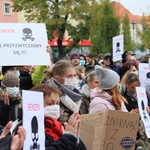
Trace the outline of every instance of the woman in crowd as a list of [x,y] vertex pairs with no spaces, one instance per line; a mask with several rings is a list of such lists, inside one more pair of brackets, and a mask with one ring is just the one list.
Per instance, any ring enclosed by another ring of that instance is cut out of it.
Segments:
[[137,96],[136,91],[136,87],[140,87],[140,81],[138,76],[136,76],[138,75],[132,72],[125,74],[122,80],[121,79],[122,91],[122,96],[126,99],[128,103],[125,103],[127,110],[130,111],[134,109],[137,109],[138,107]]
[[44,84],[40,84],[32,88],[31,91],[34,91],[43,92],[44,99],[44,103],[45,121],[45,131],[46,139],[45,144],[46,150],[60,149],[61,150],[86,150],[86,149],[83,143],[79,138],[80,128],[80,117],[78,113],[76,112],[72,114],[68,121],[68,123],[65,122],[63,127],[61,122],[57,121],[60,115],[60,108],[59,104],[60,100],[59,97],[61,94],[61,93],[58,89],[53,86],[46,84],[42,83]]
[[138,75],[138,67],[136,63],[137,62],[131,61],[127,61],[127,62],[123,64],[122,69],[124,75],[127,73],[132,72]]
[[1,87],[2,89],[0,93],[0,125],[5,126],[10,120],[13,121],[14,121],[20,117],[21,114],[22,116],[21,103],[21,99],[20,94],[21,96],[20,89],[20,85],[18,77],[14,74],[12,73],[8,73],[6,74],[5,74],[1,82]]
[[81,74],[83,79],[85,79],[85,69],[87,69],[83,66],[79,65],[74,68],[79,71]]
[[99,87],[98,78],[96,76],[95,71],[93,71],[89,73],[85,80],[86,80],[86,84],[83,85],[82,89],[82,93],[83,97],[80,108],[80,114],[88,114],[89,112],[90,97],[90,89],[95,89],[93,88]]
[[59,118],[60,121],[63,122],[67,122],[69,118],[73,112],[79,112],[79,110],[81,103],[82,96],[80,92],[79,91],[76,87],[77,87],[77,80],[75,67],[70,63],[70,61],[65,60],[61,60],[57,62],[53,68],[53,79],[52,77],[49,83],[50,84],[54,86],[59,89],[62,93],[60,97],[60,106],[61,114]]
[[89,109],[89,113],[94,113],[99,112],[105,110],[118,110],[122,111],[127,112],[127,110],[124,104],[124,102],[127,103],[127,102],[124,97],[120,95],[119,91],[118,84],[120,80],[120,78],[118,74],[114,71],[109,69],[103,68],[99,67],[101,66],[96,66],[95,68],[95,72],[99,82],[100,88],[94,88],[90,93],[91,101]]

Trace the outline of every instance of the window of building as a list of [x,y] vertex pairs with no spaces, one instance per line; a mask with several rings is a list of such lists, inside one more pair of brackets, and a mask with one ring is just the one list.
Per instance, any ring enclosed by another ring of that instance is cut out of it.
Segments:
[[11,8],[10,3],[3,3],[3,13],[9,15],[11,14]]

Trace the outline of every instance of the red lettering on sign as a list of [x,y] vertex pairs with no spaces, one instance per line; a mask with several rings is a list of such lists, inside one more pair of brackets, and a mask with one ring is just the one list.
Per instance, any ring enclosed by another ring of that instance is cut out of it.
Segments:
[[40,111],[40,105],[38,104],[30,104],[32,103],[28,104],[28,111]]
[[144,98],[145,96],[145,94],[143,93],[139,93],[139,97]]

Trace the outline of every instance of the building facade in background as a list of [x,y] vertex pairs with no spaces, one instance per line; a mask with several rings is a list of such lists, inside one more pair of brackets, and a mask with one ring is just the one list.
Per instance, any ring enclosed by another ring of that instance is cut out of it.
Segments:
[[[112,2],[113,5],[116,13],[119,17],[122,20],[126,14],[128,15],[130,22],[130,26],[131,38],[135,44],[139,44],[141,42],[137,34],[138,29],[142,31],[143,29],[141,23],[142,17],[136,16],[134,15],[125,8],[121,3],[117,2]],[[12,9],[13,2],[10,0],[0,0],[0,23],[23,23],[27,22],[24,16],[26,14],[22,11],[23,12],[13,12],[13,7]],[[89,52],[90,50],[91,44],[90,40],[82,40],[84,41],[80,41],[81,48],[77,49],[72,49],[80,53],[85,53],[85,54]],[[49,43],[51,46],[53,50],[53,57],[58,57],[58,51],[57,38],[53,37],[55,38],[51,41]],[[67,34],[69,33],[66,31],[64,36],[63,43],[62,43],[64,48],[69,45],[71,41],[69,41],[67,40],[71,37]],[[77,25],[77,21],[76,23],[75,21],[70,19],[69,22],[70,22],[74,25]]]
[[1,0],[0,3],[0,22],[5,23],[14,23],[18,22],[18,13],[17,12],[13,12],[13,8],[11,7],[13,3],[12,4],[11,0]]

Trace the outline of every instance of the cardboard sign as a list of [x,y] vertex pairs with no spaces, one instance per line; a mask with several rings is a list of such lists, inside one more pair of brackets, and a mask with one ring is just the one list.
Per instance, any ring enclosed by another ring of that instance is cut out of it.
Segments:
[[122,60],[122,55],[124,52],[124,39],[123,35],[121,35],[113,37],[113,61],[117,61]]
[[46,47],[48,43],[47,35],[46,30],[45,24],[41,23],[1,23],[0,26],[0,53],[1,51],[0,60],[0,65],[4,66],[25,65],[50,65],[50,58],[49,53],[46,52]]
[[138,106],[141,118],[144,124],[146,134],[149,139],[150,137],[150,117],[146,109],[146,108],[148,105],[148,101],[147,96],[145,90],[145,88],[143,87],[136,87],[137,96],[138,102]]
[[150,71],[149,64],[147,63],[139,63],[139,77],[141,85],[141,87],[145,87],[146,82],[149,80],[150,80]]
[[91,114],[81,115],[81,128],[80,137],[83,141],[86,146],[87,150],[123,150],[127,149],[134,150],[136,137],[137,131],[139,124],[139,114],[134,114],[126,112],[117,111],[111,110],[107,110],[99,113]]
[[44,150],[45,148],[45,142],[44,125],[44,117],[43,94],[42,92],[36,92],[23,90],[22,92],[23,102],[23,125],[26,131],[26,140],[25,140],[23,149],[26,150],[33,150],[31,149]]

